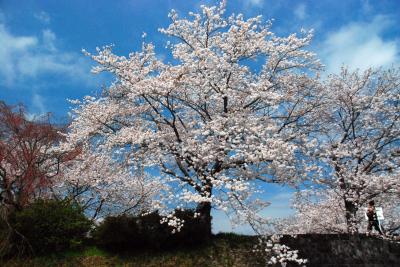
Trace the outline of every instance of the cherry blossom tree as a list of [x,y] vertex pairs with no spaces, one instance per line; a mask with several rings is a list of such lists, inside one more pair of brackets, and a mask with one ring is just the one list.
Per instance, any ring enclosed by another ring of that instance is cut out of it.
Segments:
[[[188,18],[180,18],[173,9],[169,15],[172,21],[168,28],[159,30],[172,38],[168,45],[176,63],[165,63],[158,59],[153,44],[143,43],[142,51],[131,53],[128,57],[115,55],[109,46],[98,50],[97,56],[86,52],[99,65],[92,70],[96,73],[104,71],[114,74],[116,81],[98,97],[86,97],[73,111],[73,120],[63,149],[71,149],[82,144],[92,144],[97,152],[116,156],[122,169],[132,165],[132,159],[139,159],[149,180],[161,175],[165,186],[158,196],[164,211],[171,207],[195,206],[200,219],[208,226],[208,233],[211,234],[211,207],[230,212],[240,222],[244,221],[261,222],[256,212],[268,205],[254,196],[257,181],[294,183],[297,142],[306,138],[316,115],[313,111],[319,106],[320,88],[317,75],[311,74],[321,66],[312,52],[305,50],[312,37],[312,33],[291,34],[287,37],[278,37],[270,31],[271,23],[262,21],[261,16],[245,19],[242,14],[225,16],[225,1],[218,7],[201,6],[201,13],[190,13]],[[175,225],[180,222],[168,222]]]
[[[357,218],[357,214],[361,207],[365,207],[368,201],[374,199],[379,199],[382,205],[394,208],[398,203],[393,206],[391,202],[399,197],[400,189],[400,79],[399,70],[394,69],[384,70],[380,69],[376,70],[369,69],[361,73],[357,71],[351,72],[347,68],[343,68],[340,74],[330,76],[326,83],[327,93],[319,119],[316,123],[318,130],[316,134],[312,134],[314,141],[307,144],[309,159],[314,163],[308,163],[305,174],[308,180],[312,179],[312,187],[308,188],[311,193],[316,191],[314,198],[318,199],[314,212],[318,212],[321,219],[343,210],[347,232],[358,232],[360,217]],[[326,210],[326,215],[322,215],[325,211],[320,208],[325,205],[332,206]],[[325,198],[319,197],[325,193]]]
[[128,168],[130,167],[122,168],[119,162],[111,157],[112,152],[108,153],[98,153],[91,149],[82,145],[79,148],[79,152],[74,159],[63,165],[62,171],[64,175],[57,185],[57,189],[58,195],[66,195],[71,199],[79,203],[87,215],[96,220],[115,214],[132,214],[137,215],[152,209],[155,204],[155,195],[160,191],[163,186],[160,180],[154,179],[150,179],[143,173],[138,172],[135,176]]
[[[314,191],[308,190],[304,190],[296,194],[293,200],[293,207],[296,211],[295,215],[291,217],[277,220],[273,223],[274,231],[283,234],[305,234],[314,233],[327,234],[348,233],[348,228],[346,220],[346,212],[343,197],[334,190],[328,189],[315,189]],[[384,219],[380,222],[387,236],[398,233],[400,228],[400,219],[398,215],[400,207],[397,203],[400,203],[399,194],[382,194],[375,198],[375,205],[383,208]],[[360,232],[367,232],[367,221],[365,215],[365,207],[358,209],[354,219],[356,220]]]

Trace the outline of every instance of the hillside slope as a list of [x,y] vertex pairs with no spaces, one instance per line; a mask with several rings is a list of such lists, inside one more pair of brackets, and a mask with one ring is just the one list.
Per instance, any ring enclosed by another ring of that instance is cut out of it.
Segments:
[[[252,251],[256,237],[228,234],[219,234],[208,244],[197,248],[168,251],[132,251],[128,253],[113,254],[92,246],[80,252],[70,252],[59,255],[55,255],[30,259],[15,259],[0,263],[1,266],[10,267],[30,266],[28,267],[61,266],[104,267],[109,266],[156,267],[188,267],[192,266],[201,267],[232,267],[249,267],[264,266],[262,259],[258,257]],[[312,267],[355,266],[375,267],[382,266],[400,266],[400,243],[361,235],[357,236],[337,235],[319,235],[300,235],[296,237],[284,236],[282,242],[294,249],[298,249],[301,258],[307,258],[309,261],[307,265]],[[289,264],[288,266],[298,266]]]

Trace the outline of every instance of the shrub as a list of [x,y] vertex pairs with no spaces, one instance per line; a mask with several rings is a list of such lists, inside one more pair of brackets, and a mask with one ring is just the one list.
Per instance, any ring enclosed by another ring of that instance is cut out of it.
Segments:
[[104,221],[98,226],[96,228],[92,235],[94,240],[96,244],[109,250],[113,250],[118,251],[126,250],[132,247],[136,247],[139,242],[138,238],[138,234],[137,219],[133,217],[129,217],[125,215],[119,216],[112,216],[106,217]]
[[124,215],[112,217],[107,217],[96,229],[93,233],[93,237],[96,244],[109,250],[118,251],[149,249],[153,249],[157,250],[164,249],[171,249],[179,247],[195,246],[207,240],[208,235],[203,233],[208,229],[203,227],[199,220],[194,217],[194,210],[176,210],[176,216],[185,221],[184,225],[178,233],[172,234],[172,228],[165,224],[160,223],[162,217],[156,212],[142,216],[133,217]]
[[155,250],[166,248],[168,245],[168,239],[171,234],[172,229],[171,229],[165,224],[160,223],[162,217],[156,212],[142,216],[136,217],[139,228],[139,242],[140,242],[139,246],[143,246],[144,248],[157,249]]
[[184,224],[180,231],[174,234],[169,237],[169,244],[175,247],[184,246],[186,247],[191,246],[196,246],[205,242],[209,239],[208,230],[208,226],[202,223],[198,218],[194,218],[195,211],[190,209],[184,210],[176,210],[175,214],[179,219],[184,220]]
[[29,244],[35,253],[41,254],[45,253],[58,252],[66,249],[79,247],[82,243],[86,234],[91,229],[91,221],[85,217],[80,207],[75,203],[71,203],[67,201],[49,200],[38,200],[21,211],[15,212],[12,221],[13,227],[17,233],[21,234],[28,240]]
[[146,215],[135,217],[125,215],[115,216],[109,216],[97,227],[93,233],[93,237],[96,244],[109,250],[116,251],[124,251],[136,249],[157,249],[161,248],[166,241],[170,233],[168,228],[165,224],[160,224],[161,217],[157,212]]

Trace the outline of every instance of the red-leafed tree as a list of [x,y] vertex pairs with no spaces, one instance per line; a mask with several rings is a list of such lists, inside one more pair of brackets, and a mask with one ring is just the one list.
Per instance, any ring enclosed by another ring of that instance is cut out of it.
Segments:
[[1,206],[7,210],[21,209],[34,199],[51,194],[51,187],[54,180],[59,173],[60,167],[60,163],[69,159],[53,151],[52,147],[55,143],[59,142],[62,137],[59,133],[59,129],[51,124],[49,120],[49,116],[43,116],[35,120],[31,120],[27,119],[24,107],[20,105],[13,107],[7,105],[3,102],[0,102],[0,200]]

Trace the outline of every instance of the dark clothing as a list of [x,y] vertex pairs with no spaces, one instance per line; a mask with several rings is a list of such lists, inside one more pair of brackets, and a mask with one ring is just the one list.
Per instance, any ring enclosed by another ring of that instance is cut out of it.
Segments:
[[373,226],[375,230],[379,232],[380,235],[383,235],[383,233],[380,228],[380,226],[378,220],[374,220],[372,221],[368,221],[368,225],[367,230],[370,232],[372,229]]
[[367,212],[368,221],[368,225],[367,229],[369,233],[372,230],[373,226],[375,230],[379,232],[380,235],[384,235],[383,234],[380,227],[376,212],[375,211],[375,207],[371,206],[373,207],[368,207]]
[[377,215],[375,211],[375,208],[374,207],[370,207],[367,209],[367,213],[368,221],[377,221]]

